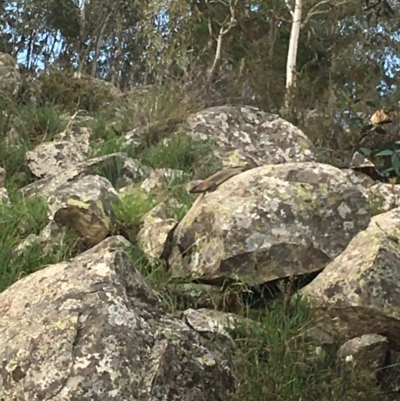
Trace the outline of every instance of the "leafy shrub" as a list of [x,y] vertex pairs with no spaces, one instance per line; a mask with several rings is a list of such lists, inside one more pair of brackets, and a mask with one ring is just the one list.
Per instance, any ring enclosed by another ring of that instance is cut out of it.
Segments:
[[104,85],[97,85],[95,80],[83,78],[74,78],[73,75],[67,72],[55,70],[48,74],[43,74],[39,79],[41,86],[41,99],[43,103],[50,103],[60,105],[67,111],[72,112],[78,108],[90,112],[96,111],[102,109],[108,104],[114,100],[114,96],[108,88]]

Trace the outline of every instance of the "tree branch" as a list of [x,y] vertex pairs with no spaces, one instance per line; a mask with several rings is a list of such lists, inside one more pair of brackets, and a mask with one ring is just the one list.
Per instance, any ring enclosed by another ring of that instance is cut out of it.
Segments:
[[326,13],[330,11],[328,10],[317,10],[318,7],[322,5],[328,4],[332,6],[337,7],[348,3],[348,1],[343,1],[337,4],[332,4],[332,0],[322,0],[322,1],[314,5],[308,12],[302,24],[301,25],[301,29],[306,25],[313,16]]
[[229,5],[230,11],[230,19],[228,23],[226,28],[224,30],[224,26],[221,27],[219,33],[217,40],[217,46],[213,63],[210,69],[209,70],[207,79],[209,83],[210,82],[211,82],[218,62],[221,58],[222,40],[225,35],[237,24],[237,22],[235,18],[235,7],[237,4],[238,0],[235,0],[234,4],[231,3],[230,7]]

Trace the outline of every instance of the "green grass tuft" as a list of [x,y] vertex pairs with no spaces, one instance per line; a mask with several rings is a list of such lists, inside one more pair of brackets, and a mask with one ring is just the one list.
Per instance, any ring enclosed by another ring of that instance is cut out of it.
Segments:
[[71,242],[67,240],[54,248],[52,253],[45,253],[42,245],[37,243],[27,247],[19,256],[14,256],[14,250],[19,244],[31,234],[38,235],[48,223],[47,210],[47,204],[44,198],[23,198],[16,192],[10,192],[10,204],[0,204],[0,292],[7,288],[20,278],[41,269],[44,265],[58,262],[72,256],[72,251]]

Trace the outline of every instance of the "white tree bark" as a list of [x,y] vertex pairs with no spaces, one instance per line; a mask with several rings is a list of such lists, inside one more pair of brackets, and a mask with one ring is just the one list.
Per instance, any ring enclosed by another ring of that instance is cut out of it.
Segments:
[[293,7],[291,5],[288,1],[286,1],[292,16],[292,23],[288,54],[287,60],[286,77],[286,89],[289,91],[291,87],[295,85],[296,75],[296,65],[299,36],[301,27],[302,9],[302,0],[295,0]]

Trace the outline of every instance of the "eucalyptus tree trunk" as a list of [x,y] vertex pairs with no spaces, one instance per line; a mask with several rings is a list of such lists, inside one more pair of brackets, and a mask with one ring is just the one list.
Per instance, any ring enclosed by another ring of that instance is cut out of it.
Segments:
[[285,0],[291,14],[292,18],[292,22],[290,39],[288,53],[287,57],[286,76],[286,87],[285,108],[288,113],[290,108],[290,103],[291,89],[295,86],[296,82],[296,64],[298,47],[300,31],[301,27],[302,11],[302,0],[294,0],[296,1]]

